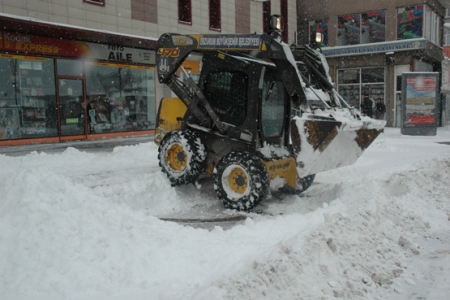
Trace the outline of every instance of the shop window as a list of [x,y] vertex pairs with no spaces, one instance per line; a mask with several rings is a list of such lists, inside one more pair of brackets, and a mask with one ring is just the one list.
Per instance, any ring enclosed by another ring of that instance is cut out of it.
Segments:
[[60,76],[71,76],[80,77],[84,75],[83,65],[83,61],[78,60],[57,59],[57,74]]
[[418,38],[423,36],[424,6],[422,5],[416,5],[418,6],[413,6],[402,8],[397,9],[397,40],[407,39]]
[[192,24],[192,7],[191,0],[178,0],[178,17],[179,23],[188,24]]
[[378,11],[372,11],[360,14],[351,14],[338,17],[338,46],[362,44],[381,42],[385,42],[385,35],[386,31],[385,24],[385,11],[380,10]]
[[446,31],[444,35],[444,46],[449,46],[450,44],[450,31]]
[[35,58],[29,58],[13,59],[0,56],[0,81],[2,84],[0,88],[0,139],[10,139],[33,138],[52,137],[57,136],[57,122],[54,71],[53,59]]
[[105,6],[105,1],[107,0],[83,0],[84,3],[87,3],[101,6]]
[[220,0],[209,0],[209,29],[211,30],[220,31],[221,29],[221,4]]
[[89,133],[116,132],[121,132],[141,130],[155,129],[155,105],[154,82],[154,70],[150,68],[146,68],[111,64],[106,65],[97,63],[86,63],[86,86],[89,129]]
[[338,17],[338,46],[349,45],[360,44],[360,29],[359,14],[351,14],[346,16]]
[[377,68],[366,68],[346,69],[338,70],[338,92],[349,105],[359,108],[362,97],[367,94],[372,100],[379,98],[384,102],[384,94],[385,90],[384,85],[385,80],[384,77],[384,69],[382,66]]
[[441,17],[428,6],[424,5],[419,5],[397,9],[397,39],[408,39],[424,37],[429,41],[439,46],[441,43],[441,26],[442,22]]
[[218,71],[208,75],[204,89],[204,93],[211,106],[221,120],[228,123],[236,125],[240,125],[244,122],[246,115],[247,84],[248,80],[247,76],[243,73],[238,72]]
[[324,19],[317,20],[309,22],[309,37],[314,32],[320,31],[319,32],[323,33],[324,39],[323,37],[323,41],[319,46],[319,47],[323,47],[328,46],[328,23],[329,19],[328,18],[324,18]]

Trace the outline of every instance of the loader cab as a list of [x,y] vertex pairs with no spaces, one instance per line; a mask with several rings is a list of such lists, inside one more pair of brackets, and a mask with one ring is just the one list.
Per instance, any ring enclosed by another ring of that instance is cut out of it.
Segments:
[[[273,63],[257,59],[233,55],[230,51],[228,59],[218,58],[222,56],[216,54],[205,53],[203,57],[203,68],[200,77],[199,86],[214,111],[220,120],[230,126],[251,134],[253,142],[261,145],[265,143],[279,145],[283,144],[285,140],[286,127],[289,123],[286,119],[288,108],[287,93],[283,82]],[[227,59],[245,62],[245,64],[230,63]]]

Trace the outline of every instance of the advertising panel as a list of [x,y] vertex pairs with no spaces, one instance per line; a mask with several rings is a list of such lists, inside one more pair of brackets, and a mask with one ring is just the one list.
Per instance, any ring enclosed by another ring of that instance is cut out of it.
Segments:
[[402,88],[403,110],[402,134],[417,135],[435,135],[436,132],[437,122],[438,101],[439,73],[433,72],[417,72],[415,73],[404,73],[402,76]]
[[78,41],[65,40],[35,36],[17,33],[5,32],[0,32],[0,50],[4,50],[9,52],[13,51],[19,53],[53,55],[67,57],[74,57],[94,59],[128,63],[155,64],[156,58],[155,51],[151,50],[139,49],[120,46],[112,44],[100,44]]

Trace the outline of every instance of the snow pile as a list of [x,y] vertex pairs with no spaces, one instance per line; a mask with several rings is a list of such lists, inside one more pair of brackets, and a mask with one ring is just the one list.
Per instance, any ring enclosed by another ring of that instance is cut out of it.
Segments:
[[173,188],[158,166],[157,147],[151,143],[116,148],[113,153],[85,153],[71,148],[59,154],[34,153],[21,157],[0,156],[0,229],[0,299],[248,299],[329,299],[334,297],[348,299],[445,299],[450,291],[450,167],[450,146],[436,143],[450,140],[450,128],[439,128],[437,137],[419,137],[401,136],[398,129],[387,128],[354,165],[317,174],[315,184],[301,197],[274,194],[257,208],[261,213],[245,213],[246,220],[225,226],[218,224],[203,228],[165,221],[158,217],[182,216],[189,219],[220,215],[243,215],[222,208],[214,193],[211,182]]

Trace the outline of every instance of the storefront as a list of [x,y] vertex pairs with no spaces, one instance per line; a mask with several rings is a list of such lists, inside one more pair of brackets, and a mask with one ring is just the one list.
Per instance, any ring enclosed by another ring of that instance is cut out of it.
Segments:
[[[0,32],[0,145],[12,145],[41,142],[54,142],[77,139],[96,139],[106,137],[123,136],[154,133],[156,104],[155,85],[155,53],[156,41],[83,30],[46,24],[34,24],[30,21],[3,18],[0,22],[3,28],[10,29]],[[19,32],[10,30],[14,28],[20,28]]]
[[401,97],[401,79],[404,72],[441,72],[441,66],[442,50],[438,47],[423,38],[362,45],[356,45],[341,47],[326,48],[322,50],[330,66],[330,72],[339,93],[350,105],[359,108],[364,95],[368,95],[373,100],[380,98],[385,104],[387,109],[385,118],[389,127],[401,127],[402,106]]
[[[351,3],[330,3],[326,10],[313,5],[313,1],[306,0],[305,5],[311,4],[312,9],[307,11],[299,11],[299,19],[310,20],[302,23],[299,30],[303,38],[302,43],[309,43],[306,37],[310,37],[313,32],[320,31],[326,36],[320,47],[330,66],[330,73],[341,96],[352,106],[359,107],[363,96],[368,95],[372,100],[379,99],[386,105],[386,111],[385,118],[389,127],[401,127],[403,114],[402,107],[402,75],[406,72],[439,72],[439,78],[442,74],[442,60],[443,56],[441,44],[442,21],[445,8],[435,1],[388,1],[382,0],[364,4],[365,10],[360,10]],[[441,101],[436,117],[438,127],[444,125],[445,101]]]

